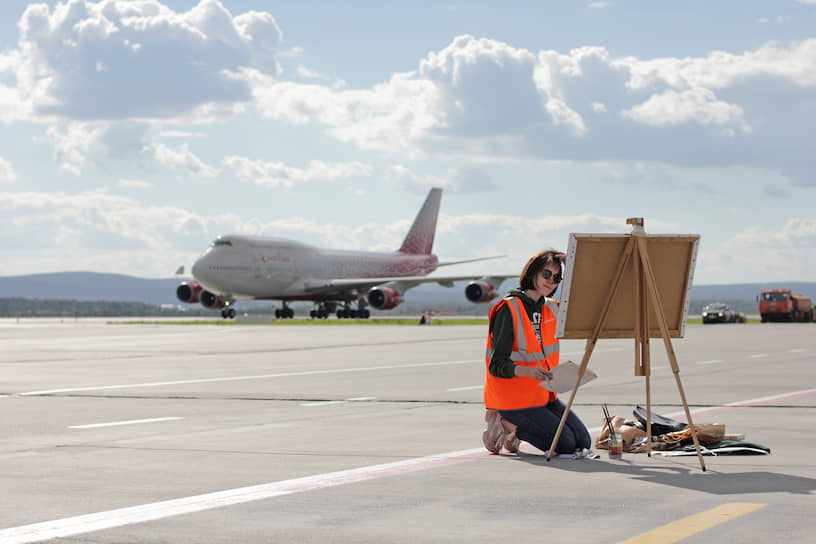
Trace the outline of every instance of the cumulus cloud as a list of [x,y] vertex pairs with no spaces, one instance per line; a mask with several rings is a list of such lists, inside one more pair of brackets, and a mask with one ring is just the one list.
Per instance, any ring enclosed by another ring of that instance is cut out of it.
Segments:
[[201,0],[186,12],[176,12],[157,0],[62,0],[53,5],[31,3],[18,21],[19,36],[16,48],[0,54],[0,122],[33,121],[48,124],[47,136],[53,143],[60,170],[78,176],[95,149],[112,154],[124,153],[139,154],[148,143],[144,139],[157,137],[157,130],[132,130],[135,124],[154,127],[159,121],[181,124],[214,122],[235,116],[253,99],[249,83],[235,75],[247,68],[275,78],[280,72],[276,56],[282,33],[270,13],[253,11],[234,15],[218,0]]
[[[270,13],[250,12],[235,16],[217,0],[202,0],[187,12],[176,12],[158,1],[72,0],[54,5],[31,4],[20,19],[19,47],[0,55],[0,121],[10,122],[21,117],[61,124],[51,132],[63,170],[77,175],[95,147],[109,145],[99,137],[92,143],[71,137],[69,123],[86,123],[86,130],[97,130],[100,123],[144,122],[153,128],[121,135],[119,148],[140,151],[158,134],[157,123],[205,123],[229,118],[253,106],[267,119],[296,125],[321,124],[336,139],[367,149],[380,150],[411,158],[427,155],[488,159],[530,157],[563,160],[630,160],[692,165],[747,164],[796,172],[812,171],[815,152],[808,128],[816,122],[816,38],[784,44],[772,42],[741,53],[713,51],[703,56],[646,58],[613,55],[603,47],[583,46],[566,52],[530,50],[496,40],[465,35],[418,60],[415,70],[394,74],[372,87],[355,89],[300,65],[293,74],[299,81],[284,81],[277,63],[282,33]],[[285,54],[301,55],[304,51],[292,49]]]
[[104,130],[103,126],[90,123],[69,123],[63,132],[59,126],[52,126],[47,129],[46,134],[54,149],[54,156],[60,171],[77,176],[81,175],[81,170],[87,161],[87,154],[93,147],[97,145]]
[[805,248],[816,249],[816,218],[794,218],[787,221],[779,231],[770,231],[757,227],[751,227],[738,234],[723,244],[723,249],[737,249],[752,248],[761,249],[786,248]]
[[316,160],[310,162],[307,168],[300,168],[288,166],[281,162],[267,162],[260,160],[252,160],[246,157],[236,156],[229,156],[224,159],[224,164],[233,170],[239,178],[251,181],[258,185],[273,187],[292,187],[303,182],[308,182],[318,180],[329,181],[339,179],[370,175],[373,169],[370,165],[356,161],[341,163],[328,163]]
[[185,143],[175,149],[171,148],[163,144],[157,144],[154,149],[154,158],[161,164],[169,168],[185,170],[189,175],[212,178],[218,175],[219,170],[207,164],[189,150],[189,144]]
[[316,79],[327,80],[331,78],[318,72],[303,66],[298,66],[296,70],[297,74],[301,77],[308,79]]
[[816,260],[816,218],[792,218],[777,230],[754,226],[749,227],[726,241],[716,248],[700,252],[697,269],[705,275],[732,276],[735,269],[744,268],[753,270],[753,277],[778,278],[782,281],[802,277],[810,277],[813,265]]
[[[10,255],[6,274],[28,273],[32,270],[49,271],[80,269],[110,272],[132,269],[149,276],[170,276],[180,262],[190,262],[219,234],[272,235],[299,240],[319,246],[341,249],[366,248],[377,251],[395,251],[410,227],[411,216],[383,224],[367,223],[346,225],[296,216],[282,217],[269,221],[228,213],[202,215],[174,206],[149,205],[133,198],[112,194],[104,189],[74,193],[0,192],[0,212],[11,227],[0,232],[0,242]],[[530,239],[564,239],[566,232],[619,232],[625,218],[589,214],[577,216],[553,216],[542,219],[496,214],[471,214],[462,216],[440,215],[437,233],[437,247],[439,255],[472,257],[473,253],[461,248],[478,247],[485,251],[518,255],[515,261],[523,262],[536,248],[529,247]],[[650,220],[653,229],[672,232],[678,226]],[[75,254],[80,248],[84,257],[78,261]]]
[[17,175],[12,164],[7,160],[1,157],[0,158],[0,182],[11,182],[17,179]]
[[251,70],[244,70],[241,75],[251,84],[257,107],[266,118],[285,121],[294,125],[304,125],[313,121],[329,126],[331,134],[341,141],[354,143],[362,148],[417,153],[417,143],[431,127],[441,125],[437,110],[438,92],[430,82],[415,79],[409,74],[395,74],[387,84],[375,85],[371,90],[345,90],[313,84],[303,84],[291,82],[279,82],[267,75]]
[[[623,111],[623,115],[643,123],[656,126],[675,125],[688,122],[695,122],[703,125],[714,124],[729,124],[743,120],[743,110],[738,106],[717,100],[713,92],[707,89],[688,89],[681,92],[669,90],[662,93],[653,95],[646,101],[635,106],[630,110]],[[743,124],[743,130],[748,131],[748,126]]]
[[155,0],[138,1],[110,0],[95,2],[88,0],[72,0],[66,3],[58,2],[52,9],[46,4],[29,4],[18,24],[20,31],[15,73],[20,94],[29,97],[34,115],[87,120],[113,120],[135,118],[172,118],[189,112],[206,103],[246,101],[251,97],[246,83],[229,76],[229,72],[249,66],[268,74],[278,74],[275,52],[282,34],[269,13],[250,12],[234,16],[217,0],[203,0],[187,12],[177,13]]
[[493,157],[539,157],[562,160],[634,160],[690,165],[720,165],[747,164],[778,169],[782,166],[809,170],[815,152],[810,136],[789,127],[806,127],[816,122],[816,39],[782,45],[774,42],[739,54],[716,51],[700,57],[644,59],[612,56],[604,47],[579,47],[567,53],[547,50],[537,53],[493,40],[461,35],[445,48],[427,54],[415,71],[393,75],[388,81],[363,90],[335,89],[325,85],[281,82],[247,69],[240,74],[252,86],[256,103],[266,117],[295,124],[322,123],[335,138],[361,146],[414,156],[424,154]]

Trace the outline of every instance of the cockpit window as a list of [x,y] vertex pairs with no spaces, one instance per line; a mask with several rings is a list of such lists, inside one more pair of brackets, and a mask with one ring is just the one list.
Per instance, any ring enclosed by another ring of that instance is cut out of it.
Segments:
[[212,242],[212,247],[223,246],[232,246],[232,242],[228,240],[216,239],[216,240]]

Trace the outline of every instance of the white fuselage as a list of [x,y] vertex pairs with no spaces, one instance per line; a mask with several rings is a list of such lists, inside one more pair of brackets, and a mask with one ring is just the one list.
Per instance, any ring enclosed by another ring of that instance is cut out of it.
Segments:
[[308,295],[309,288],[331,279],[409,276],[420,276],[430,274],[439,260],[432,254],[416,254],[331,250],[322,249],[291,240],[260,237],[230,235],[219,237],[203,255],[197,259],[192,268],[193,277],[206,289],[217,294],[231,295],[236,298],[261,299],[294,298]]

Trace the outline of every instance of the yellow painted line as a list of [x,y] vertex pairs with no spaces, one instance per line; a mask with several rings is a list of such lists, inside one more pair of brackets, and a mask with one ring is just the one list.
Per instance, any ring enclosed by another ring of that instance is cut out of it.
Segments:
[[690,516],[621,542],[620,544],[668,544],[676,542],[695,534],[744,515],[748,514],[768,505],[761,503],[727,503],[701,513]]

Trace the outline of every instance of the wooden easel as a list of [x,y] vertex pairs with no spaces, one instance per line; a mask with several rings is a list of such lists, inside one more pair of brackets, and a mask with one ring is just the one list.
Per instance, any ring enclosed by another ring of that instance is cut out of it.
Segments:
[[647,248],[647,237],[643,227],[643,218],[629,218],[626,222],[634,227],[620,258],[611,288],[602,308],[598,321],[587,341],[576,384],[573,389],[551,445],[547,461],[551,460],[579,386],[584,375],[592,353],[606,321],[610,307],[621,284],[626,266],[630,258],[633,259],[634,303],[634,322],[635,376],[645,376],[647,415],[647,455],[651,456],[651,424],[649,319],[648,310],[650,300],[656,316],[671,367],[673,372],[702,470],[706,470],[697,435],[679,375],[679,368],[670,338],[670,333],[661,299],[657,287]]

